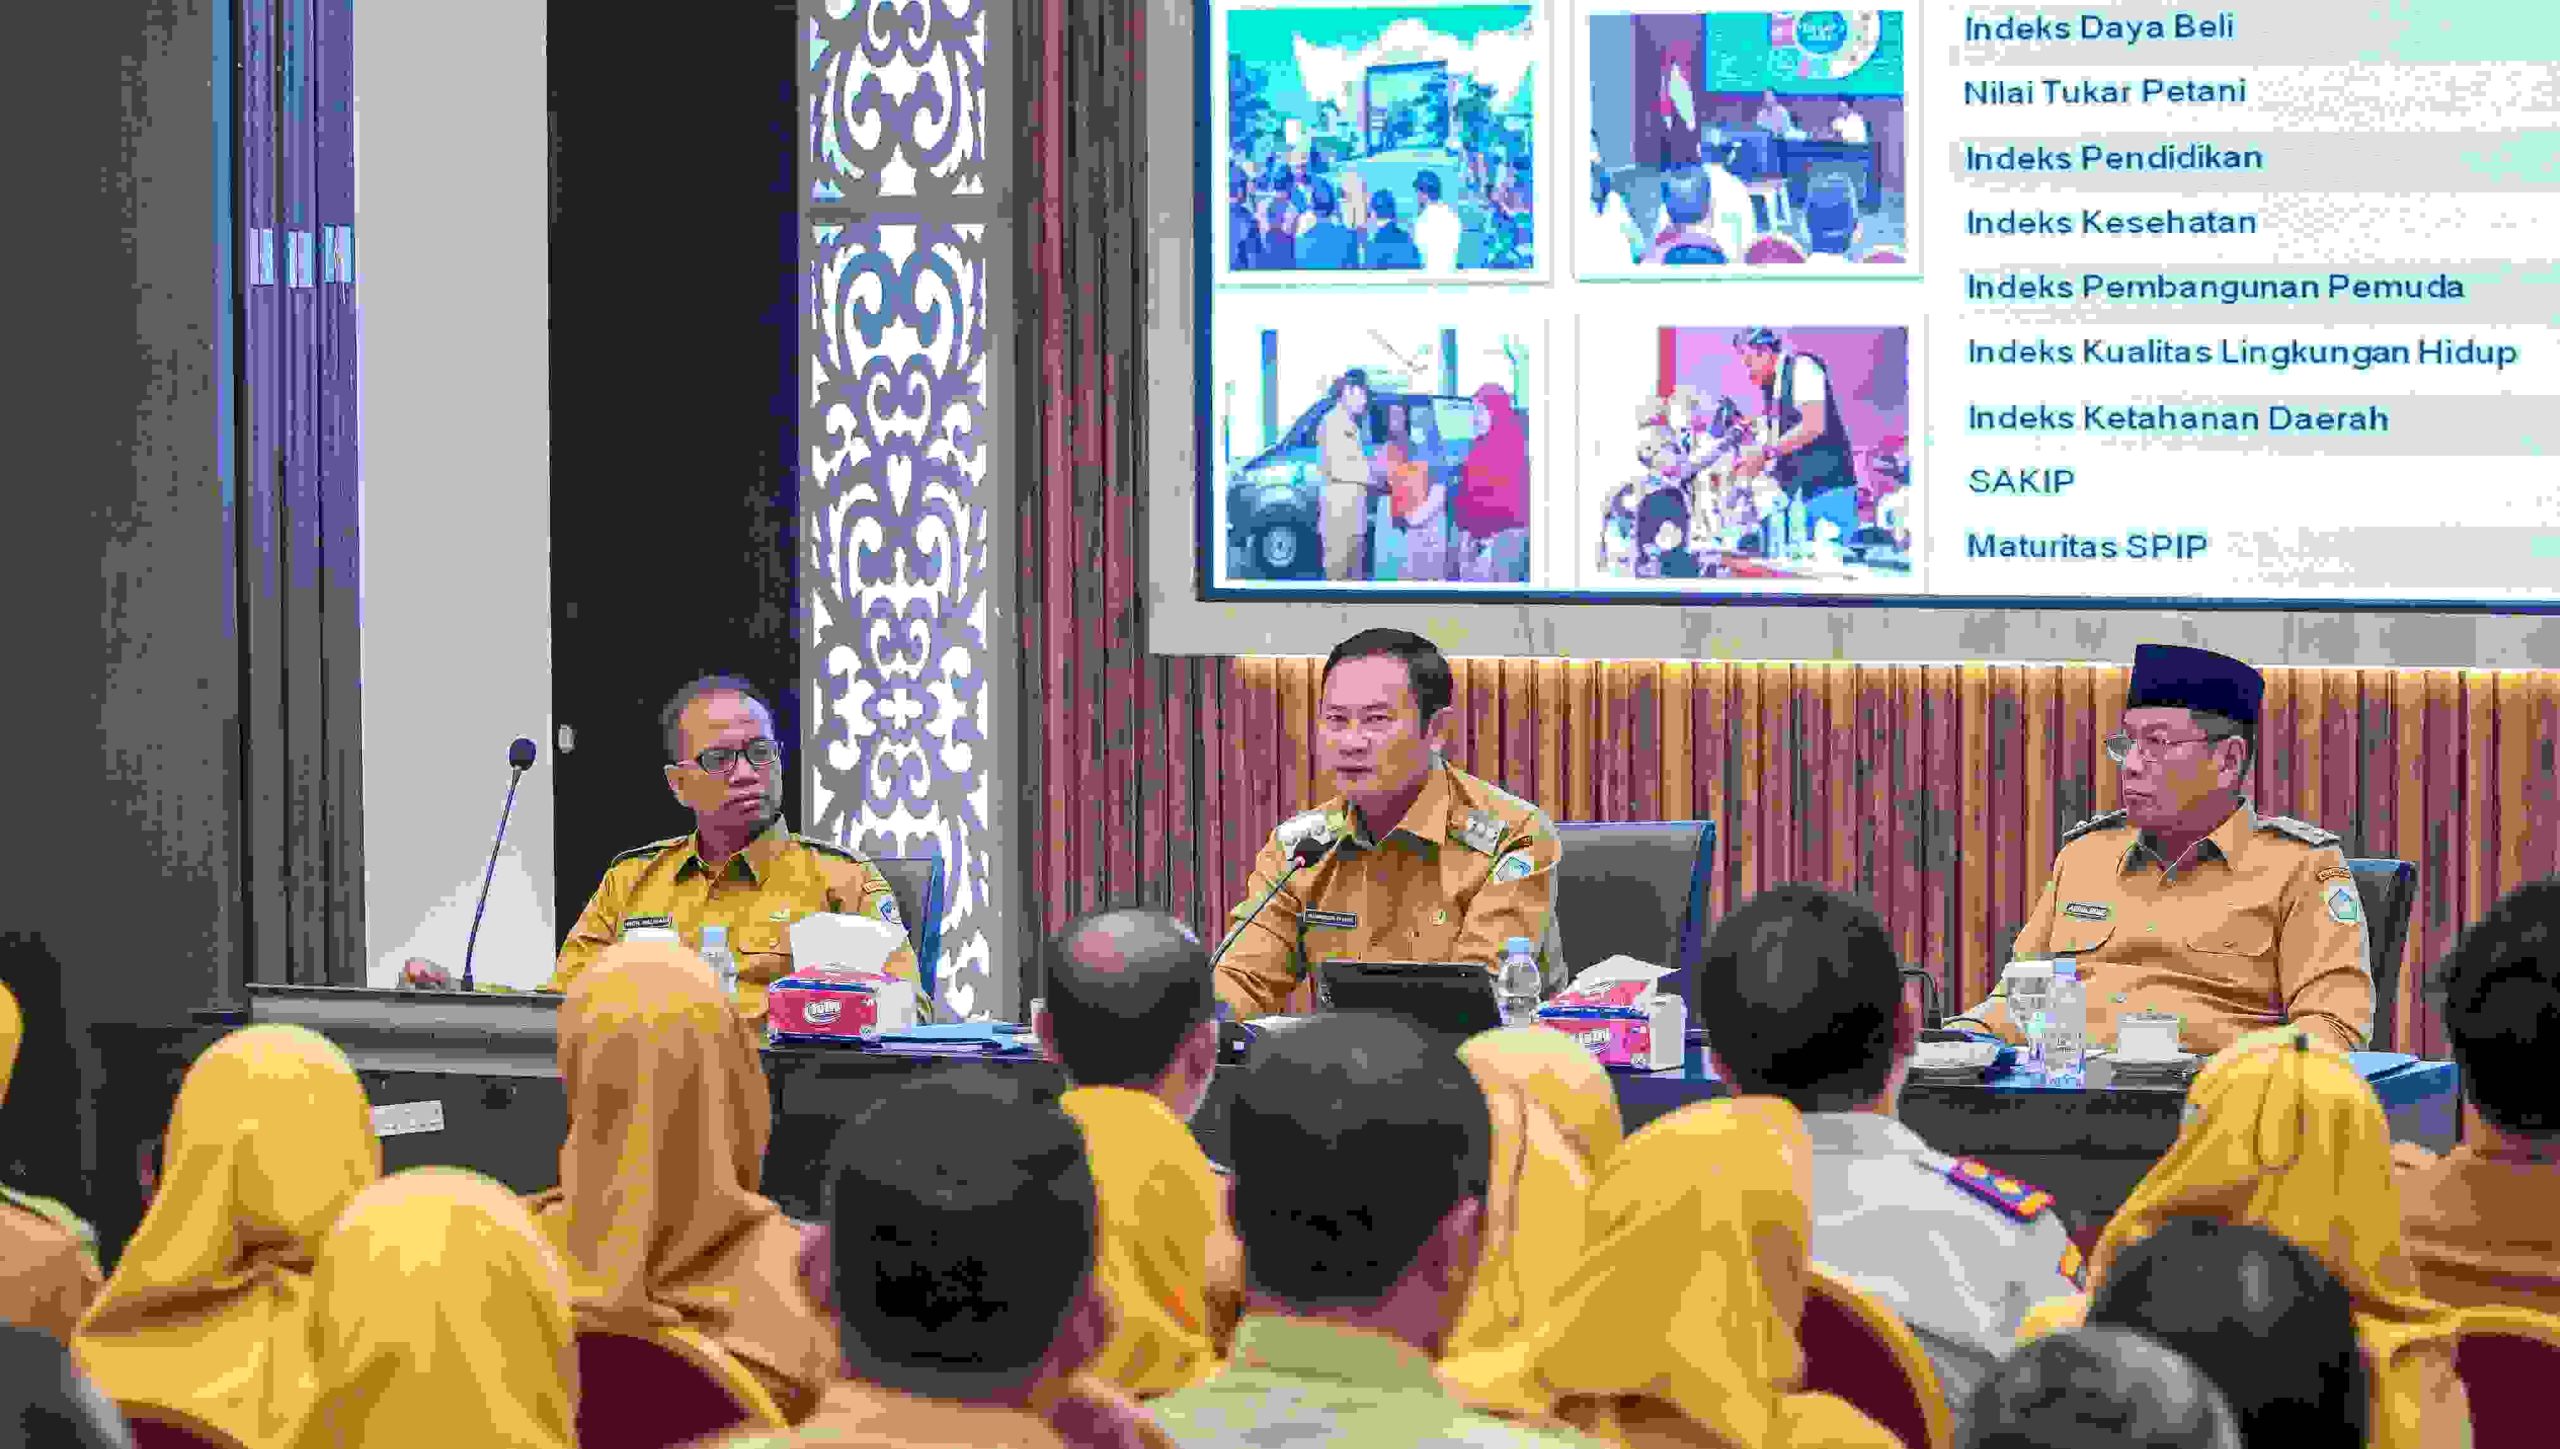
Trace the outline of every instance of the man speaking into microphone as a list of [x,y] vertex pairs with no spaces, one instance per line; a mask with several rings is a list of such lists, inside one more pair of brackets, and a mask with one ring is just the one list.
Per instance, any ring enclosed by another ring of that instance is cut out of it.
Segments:
[[[1454,684],[1449,662],[1430,641],[1404,630],[1373,628],[1342,642],[1326,659],[1316,733],[1318,765],[1338,793],[1278,826],[1261,851],[1216,967],[1215,992],[1241,1018],[1280,1013],[1313,963],[1329,959],[1480,962],[1492,969],[1512,936],[1540,942],[1541,969],[1553,987],[1563,969],[1551,911],[1561,841],[1540,809],[1444,762]],[[1293,857],[1313,861],[1284,882]]]

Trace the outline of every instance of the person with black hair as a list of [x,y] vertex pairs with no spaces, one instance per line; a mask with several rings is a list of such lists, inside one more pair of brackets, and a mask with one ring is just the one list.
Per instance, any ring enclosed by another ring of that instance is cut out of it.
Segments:
[[1224,1184],[1186,1125],[1206,1094],[1216,1067],[1218,1046],[1209,956],[1189,928],[1160,911],[1116,910],[1085,917],[1048,944],[1044,959],[1045,993],[1033,1026],[1044,1053],[1062,1065],[1075,1084],[1058,1103],[1084,1129],[1102,1216],[1097,1276],[1119,1325],[1089,1370],[1143,1397],[1198,1383],[1222,1360],[1242,1293],[1240,1256],[1226,1220]]
[[2459,1307],[2505,1305],[2560,1315],[2560,1085],[2552,1078],[2549,1053],[2560,1044],[2560,876],[2524,884],[2503,897],[2462,935],[2438,972],[2436,988],[2464,1096],[2462,1144],[2441,1158],[2416,1144],[2398,1144],[2393,1152],[2410,1256],[2428,1296]]
[[1302,227],[1296,241],[1296,262],[1300,269],[1349,269],[1359,267],[1358,236],[1338,219],[1340,204],[1336,189],[1330,182],[1319,179],[1310,188],[1311,221]]
[[[2012,959],[2075,958],[2088,995],[2090,1049],[2112,1046],[2121,1014],[2148,1011],[2178,1016],[2183,1049],[2201,1055],[2219,1052],[2250,1032],[2292,1024],[2345,1051],[2362,1050],[2371,1031],[2375,1001],[2361,900],[2336,833],[2290,817],[2257,815],[2245,795],[2264,693],[2264,677],[2242,660],[2185,645],[2138,645],[2119,729],[2103,743],[2120,770],[2122,806],[2064,831],[2046,886],[2014,940]],[[2022,1040],[2002,988],[1958,1018],[2014,1042]]]
[[2121,1329],[2080,1328],[2049,1336],[2019,1348],[1982,1387],[1970,1404],[1969,1427],[1959,1449],[2243,1449],[2244,1442],[2231,1410],[2208,1376],[2177,1352],[2144,1335]]
[[1238,1077],[1228,1122],[1235,1169],[1233,1212],[1248,1264],[1250,1296],[1230,1367],[1206,1383],[1156,1400],[1154,1412],[1175,1441],[1186,1446],[1471,1444],[1531,1446],[1575,1442],[1465,1411],[1433,1372],[1476,1267],[1492,1137],[1488,1100],[1451,1045],[1389,1016],[1353,1013],[1321,1017],[1266,1039]]
[[1723,240],[1713,226],[1710,179],[1700,167],[1682,166],[1665,173],[1659,183],[1664,226],[1642,259],[1649,264],[1721,264],[1729,260]]
[[1412,183],[1419,206],[1413,230],[1425,271],[1443,275],[1455,272],[1466,226],[1455,210],[1443,200],[1442,182],[1436,173],[1428,169],[1417,172]]
[[1367,268],[1377,270],[1416,270],[1422,266],[1421,255],[1410,231],[1398,223],[1399,206],[1393,191],[1380,190],[1369,199],[1368,216],[1374,227],[1368,234],[1363,248]]
[[131,1449],[133,1441],[121,1414],[57,1336],[32,1326],[0,1322],[0,1442],[28,1449]]
[[1066,1113],[1034,1101],[1021,1073],[963,1061],[911,1074],[890,1087],[846,1124],[826,1193],[828,1222],[803,1261],[819,1270],[812,1297],[839,1325],[845,1379],[829,1387],[815,1413],[787,1435],[755,1430],[719,1441],[733,1449],[825,1444],[983,1446],[987,1449],[1134,1449],[1166,1442],[1141,1408],[1084,1371],[1113,1333],[1112,1311],[1095,1266],[1101,1211],[1084,1135]]
[[[689,946],[699,946],[702,926],[724,926],[738,969],[735,1003],[742,1017],[762,1020],[767,986],[792,972],[789,924],[804,916],[828,912],[869,917],[904,934],[907,929],[885,876],[859,852],[819,838],[792,832],[780,814],[784,752],[769,703],[752,684],[730,675],[694,679],[672,698],[660,717],[669,762],[662,771],[667,790],[696,820],[692,833],[649,843],[616,856],[564,941],[545,992],[561,992],[606,949],[643,927],[672,930]],[[922,986],[913,945],[902,941],[884,963],[887,974]],[[452,979],[433,962],[411,961],[402,979],[411,986],[449,988]]]
[[2370,1376],[2355,1327],[2351,1294],[2316,1255],[2264,1227],[2195,1216],[2174,1219],[2128,1250],[2093,1297],[2087,1323],[2142,1332],[2186,1357],[2212,1380],[2232,1408],[2245,1443],[2290,1449],[2361,1449],[2366,1444],[2371,1404]]
[[[1318,765],[1337,793],[1277,827],[1257,857],[1242,898],[1231,913],[1230,939],[1215,968],[1218,997],[1241,1017],[1282,1012],[1317,961],[1336,959],[1498,963],[1509,938],[1535,942],[1550,984],[1560,984],[1563,961],[1552,918],[1554,872],[1563,846],[1539,808],[1449,764],[1443,755],[1453,718],[1454,675],[1431,641],[1402,629],[1365,630],[1336,646],[1326,661],[1315,733]],[[1303,849],[1315,858],[1291,875],[1291,862]]]
[[1951,1408],[1959,1409],[2007,1351],[2028,1309],[2073,1287],[2074,1252],[2049,1194],[1981,1163],[1940,1153],[1897,1119],[1899,1097],[1922,1029],[1889,935],[1872,908],[1815,884],[1781,884],[1749,899],[1717,925],[1706,946],[1695,990],[1717,1072],[1738,1094],[1782,1097],[1802,1112],[1812,1149],[1812,1255],[1899,1313],[1927,1351]]

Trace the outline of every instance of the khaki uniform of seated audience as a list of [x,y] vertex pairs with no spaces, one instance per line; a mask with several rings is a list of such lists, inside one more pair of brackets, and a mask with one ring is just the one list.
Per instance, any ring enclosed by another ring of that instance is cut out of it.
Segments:
[[[1217,965],[1216,992],[1240,1018],[1282,1012],[1315,963],[1330,959],[1485,962],[1490,970],[1512,936],[1538,941],[1550,986],[1560,984],[1563,965],[1550,910],[1561,843],[1543,811],[1441,759],[1452,722],[1453,675],[1436,646],[1406,630],[1367,630],[1337,646],[1327,661],[1316,738],[1318,765],[1339,793],[1277,828],[1258,856]],[[1281,885],[1295,851],[1320,845],[1327,852]],[[1281,886],[1257,914],[1253,906]]]
[[1170,1449],[1170,1442],[1130,1395],[1084,1370],[1113,1335],[1112,1312],[1098,1269],[1097,1235],[1104,1230],[1085,1136],[1065,1113],[1033,1102],[1022,1073],[964,1061],[901,1079],[847,1125],[827,1193],[829,1224],[813,1234],[807,1258],[822,1307],[838,1321],[843,1379],[829,1387],[813,1416],[787,1435],[755,1430],[714,1441],[726,1449],[771,1449],[818,1444],[908,1449]]
[[1241,1260],[1225,1215],[1226,1186],[1187,1127],[1216,1071],[1218,1042],[1207,952],[1186,927],[1159,912],[1123,911],[1093,916],[1070,927],[1046,952],[1044,1005],[1033,1023],[1043,1049],[1075,1082],[1058,1103],[1083,1131],[1101,1215],[1097,1276],[1117,1326],[1086,1372],[1143,1398],[1199,1383],[1222,1363],[1242,1297]]
[[310,1273],[322,1239],[350,1200],[380,1177],[380,1149],[363,1086],[339,1048],[317,1034],[291,1025],[260,1024],[229,1032],[192,1064],[178,1092],[165,1140],[163,1171],[153,1201],[73,1342],[75,1350],[100,1387],[118,1403],[167,1406],[251,1446],[267,1444],[300,1420],[313,1392]]
[[1477,1265],[1492,1135],[1485,1093],[1452,1051],[1403,1021],[1379,1015],[1326,1016],[1265,1039],[1239,1076],[1228,1118],[1236,1178],[1233,1213],[1249,1271],[1249,1299],[1228,1367],[1205,1383],[1158,1399],[1151,1406],[1176,1443],[1208,1449],[1287,1446],[1546,1445],[1581,1441],[1469,1412],[1436,1378],[1432,1358],[1444,1349],[1462,1291]]
[[[2045,889],[2013,943],[2015,958],[2074,957],[2087,988],[2092,1049],[2113,1045],[2116,1017],[2132,1010],[2178,1014],[2185,1050],[2213,1054],[2250,1031],[2292,1023],[2342,1050],[2360,1050],[2370,1038],[2374,1007],[2367,935],[2357,891],[2335,834],[2285,817],[2258,817],[2240,792],[2252,754],[2263,694],[2263,677],[2243,662],[2205,650],[2147,644],[2138,647],[2120,732],[2107,742],[2121,769],[2124,806],[2066,831]],[[2001,991],[1949,1025],[1970,1022],[2012,1041],[2021,1040]]]
[[1895,1435],[1840,1398],[1798,1391],[1806,1367],[1797,1334],[1806,1298],[1811,1146],[1795,1108],[1776,1098],[1742,1097],[1689,1105],[1633,1133],[1603,1172],[1592,1201],[1594,1244],[1577,1266],[1538,1336],[1510,1352],[1464,1365],[1466,1394],[1481,1406],[1517,1416],[1551,1416],[1622,1449],[1769,1449],[1899,1449]]
[[1966,1409],[1971,1428],[1958,1441],[1959,1449],[2081,1449],[2085,1446],[2141,1446],[2145,1449],[2250,1449],[2267,1441],[2243,1438],[2234,1413],[2212,1382],[2184,1355],[2148,1336],[2121,1328],[2074,1328],[2017,1349],[1983,1385]]
[[1746,902],[1716,926],[1698,973],[1698,998],[1718,1073],[1738,1094],[1782,1097],[1800,1109],[1812,1148],[1812,1256],[1900,1315],[1927,1352],[1954,1414],[2012,1346],[2024,1314],[2038,1302],[2072,1291],[2076,1256],[2048,1193],[1973,1162],[1939,1152],[1897,1119],[1899,1096],[1922,1028],[1886,929],[1868,906],[1811,884],[1779,885]]
[[299,1429],[274,1441],[291,1449],[458,1449],[503,1445],[510,1449],[576,1449],[577,1360],[566,1273],[519,1200],[496,1182],[458,1168],[426,1167],[396,1173],[358,1194],[322,1244],[312,1274],[315,1391]]
[[684,1326],[706,1335],[745,1365],[794,1421],[812,1411],[836,1364],[830,1334],[798,1281],[799,1231],[758,1188],[772,1109],[751,1026],[732,1011],[703,960],[672,942],[616,945],[571,984],[558,1017],[558,1060],[569,1110],[559,1186],[529,1200],[538,1226],[563,1261],[578,1326],[643,1334],[659,1326]]
[[2371,1378],[2358,1337],[2353,1298],[2314,1253],[2263,1228],[2202,1217],[2175,1218],[2119,1255],[2088,1310],[2090,1326],[2142,1332],[2183,1355],[2211,1379],[2233,1411],[2245,1443],[2293,1449],[2362,1449],[2367,1444],[2372,1402]]
[[2394,1148],[2409,1252],[2422,1288],[2434,1299],[2460,1307],[2506,1305],[2560,1315],[2560,1093],[2551,1074],[2550,1053],[2560,1045],[2560,878],[2518,886],[2466,931],[2439,971],[2445,1025],[2465,1099],[2463,1143],[2441,1158],[2414,1143]]
[[[0,1322],[37,1327],[68,1343],[83,1314],[102,1287],[103,1277],[96,1256],[94,1234],[62,1204],[0,1185]],[[0,984],[0,1099],[4,1101],[23,1039],[24,1017],[13,993]]]
[[[698,946],[705,925],[723,926],[738,967],[735,1006],[750,1020],[764,1017],[766,989],[793,970],[789,927],[796,920],[818,913],[863,916],[906,932],[887,878],[861,853],[791,831],[780,816],[782,755],[769,707],[749,684],[727,676],[711,676],[691,683],[671,701],[661,721],[671,762],[662,768],[667,789],[697,820],[693,833],[650,843],[615,857],[562,944],[553,973],[540,990],[561,993],[606,950],[640,928],[663,928]],[[450,988],[455,983],[440,965],[413,959],[402,979],[411,986]],[[913,945],[901,941],[883,965],[888,975],[922,985]]]
[[0,1425],[19,1432],[10,1442],[33,1449],[132,1449],[130,1431],[116,1407],[86,1374],[58,1336],[31,1325],[0,1322]]
[[1597,1177],[1624,1139],[1622,1117],[1606,1072],[1588,1050],[1565,1034],[1540,1026],[1500,1029],[1472,1038],[1459,1054],[1486,1093],[1491,1123],[1491,1162],[1478,1265],[1443,1352],[1444,1364],[1508,1349],[1534,1336],[1589,1244],[1589,1198]]
[[[2171,1218],[2198,1216],[2259,1226],[2312,1250],[2347,1287],[2375,1376],[2371,1449],[2436,1449],[2470,1442],[2469,1404],[2452,1362],[2459,1315],[2421,1294],[2403,1244],[2399,1204],[2391,1177],[2388,1125],[2377,1098],[2342,1053],[2291,1027],[2252,1034],[2210,1061],[2190,1088],[2187,1122],[2169,1152],[2153,1167],[2109,1223],[2090,1258],[2088,1280],[2103,1291],[2119,1257]],[[2090,1300],[2077,1295],[2038,1306],[2020,1330],[2025,1338],[2083,1321]]]

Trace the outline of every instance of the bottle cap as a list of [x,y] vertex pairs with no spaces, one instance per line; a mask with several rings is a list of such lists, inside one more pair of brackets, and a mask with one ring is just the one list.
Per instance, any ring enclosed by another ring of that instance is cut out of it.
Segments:
[[2076,962],[2073,958],[2064,957],[2055,959],[2053,970],[2056,980],[2077,978]]
[[1506,939],[1506,953],[1535,953],[1535,943],[1532,938],[1516,936]]
[[704,925],[701,931],[702,943],[705,948],[726,946],[726,927],[722,925]]

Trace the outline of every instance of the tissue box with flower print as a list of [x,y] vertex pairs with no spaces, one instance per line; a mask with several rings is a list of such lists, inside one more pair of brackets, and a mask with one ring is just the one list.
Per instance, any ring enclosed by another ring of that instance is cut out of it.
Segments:
[[1604,1065],[1644,1070],[1668,1070],[1682,1066],[1686,1035],[1686,1002],[1656,988],[1668,969],[1618,955],[1587,969],[1538,1011],[1541,1023],[1575,1037]]
[[766,992],[767,1039],[779,1043],[817,1043],[846,1041],[888,1030],[903,1030],[916,1025],[915,985],[877,973],[822,969],[801,972],[774,982]]

